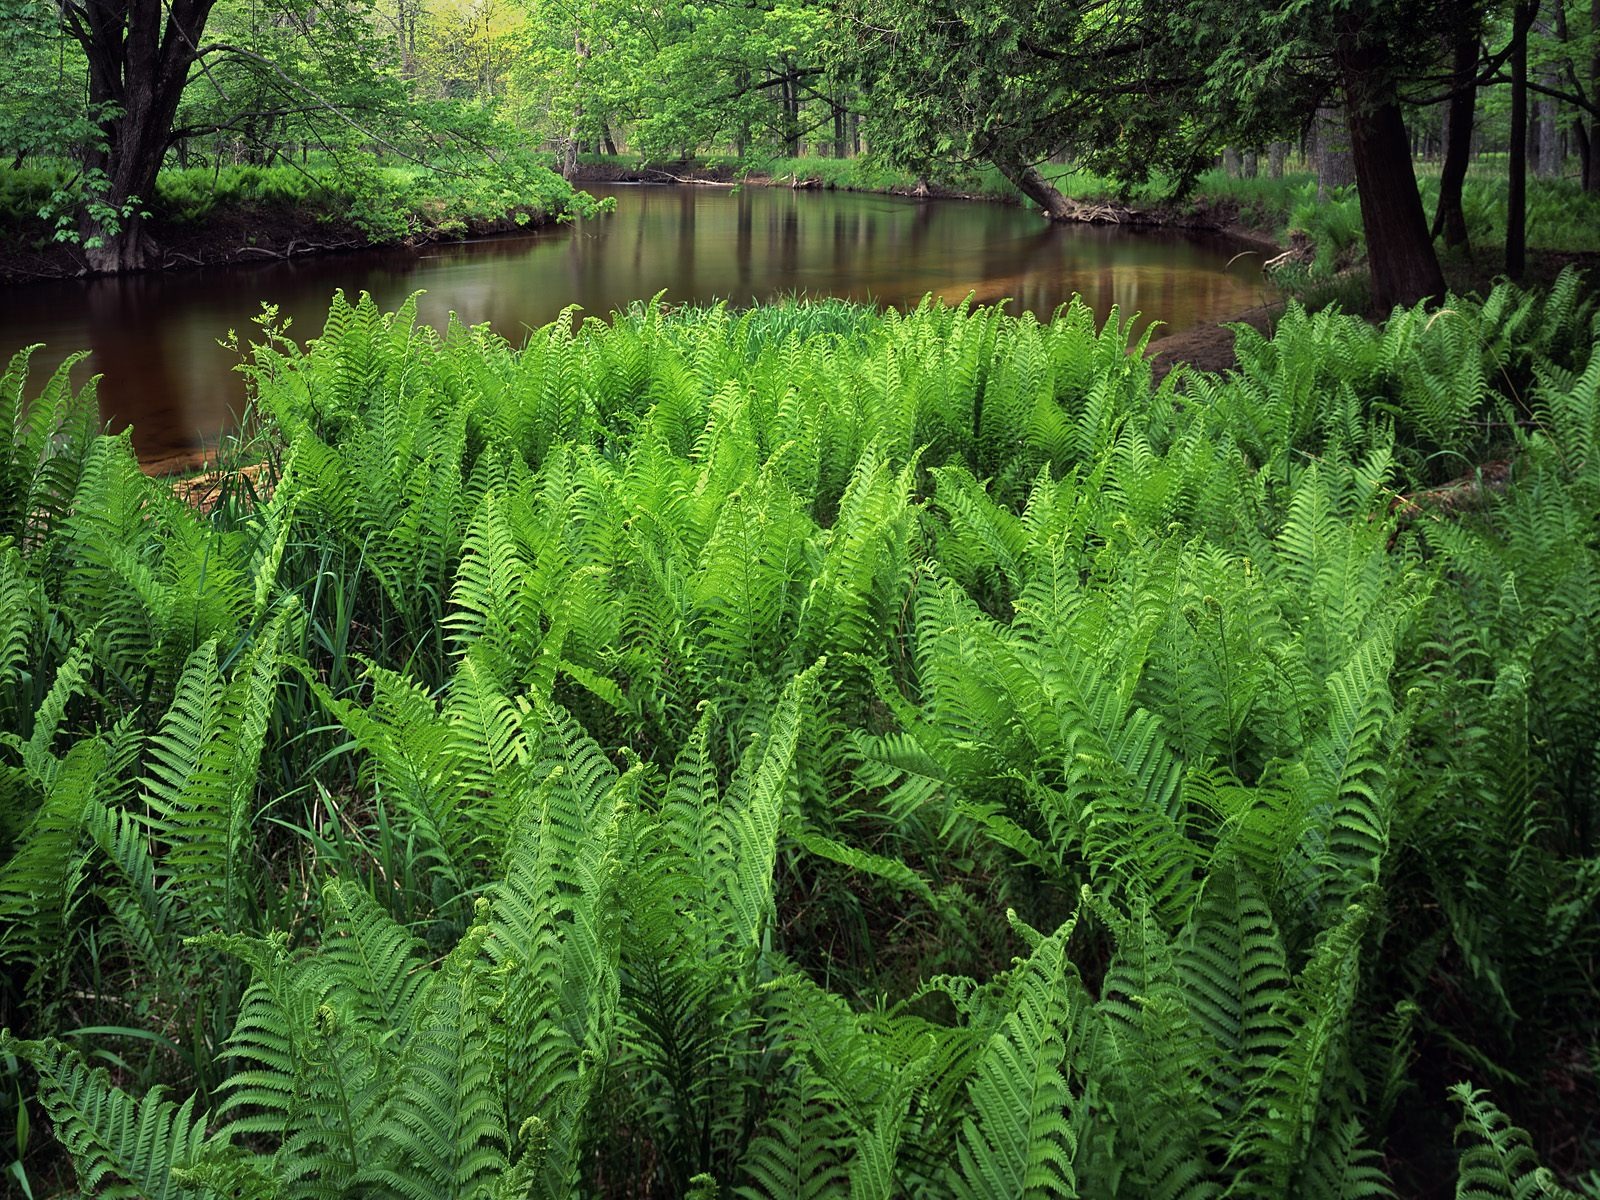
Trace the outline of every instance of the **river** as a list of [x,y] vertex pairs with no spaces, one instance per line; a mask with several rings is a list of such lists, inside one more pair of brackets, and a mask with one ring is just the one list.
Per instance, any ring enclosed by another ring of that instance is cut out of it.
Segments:
[[133,424],[136,450],[147,462],[180,457],[215,445],[245,402],[234,356],[217,345],[232,328],[247,336],[263,303],[274,304],[301,339],[316,335],[333,291],[369,292],[387,309],[421,289],[420,318],[441,328],[452,311],[468,324],[487,322],[514,343],[573,303],[597,316],[665,289],[669,300],[744,304],[789,294],[844,297],[894,306],[912,305],[929,291],[954,303],[969,295],[1047,316],[1076,291],[1103,317],[1114,304],[1179,330],[1225,318],[1263,301],[1258,253],[1231,260],[1239,248],[1223,239],[1174,231],[1047,225],[1036,214],[1001,205],[767,188],[593,186],[590,191],[618,199],[614,214],[522,234],[455,244],[370,250],[289,261],[20,286],[0,294],[0,356],[32,343],[46,344],[33,358],[33,391],[66,353],[89,349],[83,376],[99,372],[101,413],[114,429]]

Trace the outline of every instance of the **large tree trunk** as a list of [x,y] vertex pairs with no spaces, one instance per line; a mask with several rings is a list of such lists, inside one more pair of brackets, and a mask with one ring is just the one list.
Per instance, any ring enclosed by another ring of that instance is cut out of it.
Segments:
[[1510,61],[1511,73],[1511,99],[1506,246],[1506,273],[1513,280],[1521,280],[1526,268],[1526,198],[1528,109],[1527,86],[1527,36],[1537,12],[1537,0],[1520,0],[1514,11]]
[[1464,183],[1470,162],[1476,95],[1476,71],[1478,59],[1478,32],[1476,26],[1463,24],[1456,27],[1453,49],[1452,88],[1445,119],[1445,146],[1438,199],[1432,230],[1433,237],[1442,237],[1448,247],[1465,247],[1468,242],[1468,232],[1462,204]]
[[150,203],[186,80],[214,0],[90,0],[80,20],[69,18],[68,30],[82,45],[87,60],[89,104],[113,113],[101,125],[104,142],[85,153],[86,203],[79,222],[86,261],[93,272],[110,273],[143,269],[154,263],[157,250],[145,227],[141,206]]
[[1376,311],[1384,314],[1395,306],[1442,298],[1445,287],[1414,175],[1409,140],[1382,47],[1360,44],[1353,33],[1341,42],[1339,60],[1354,168],[1367,247],[1372,302]]

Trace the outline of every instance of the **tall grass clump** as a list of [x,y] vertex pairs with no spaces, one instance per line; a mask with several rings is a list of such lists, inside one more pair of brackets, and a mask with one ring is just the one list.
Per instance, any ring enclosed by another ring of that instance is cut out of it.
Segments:
[[1071,303],[1049,323],[968,307],[631,308],[612,323],[556,321],[516,349],[483,328],[435,330],[339,295],[309,348],[267,324],[242,367],[270,437],[267,465],[202,512],[138,471],[127,437],[98,435],[92,391],[29,381],[26,351],[0,377],[0,956],[0,1054],[28,1116],[12,1177],[39,1181],[69,1163],[84,1194],[143,1196],[1209,1196],[1558,1195],[1596,1165],[1600,831],[1595,680],[1600,677],[1600,328],[1570,273],[1554,289],[1396,312],[1383,326],[1291,308],[1273,338],[1242,334],[1237,372],[1153,378],[1127,323]]

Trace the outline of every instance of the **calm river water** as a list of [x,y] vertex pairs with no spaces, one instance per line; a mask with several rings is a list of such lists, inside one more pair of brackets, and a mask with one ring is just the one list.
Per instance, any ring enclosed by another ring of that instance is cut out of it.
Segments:
[[1114,303],[1177,330],[1224,318],[1261,302],[1258,254],[1227,265],[1237,246],[1177,232],[1046,225],[1035,213],[983,203],[769,189],[593,186],[594,194],[617,196],[616,213],[570,226],[466,243],[333,255],[284,263],[176,271],[119,279],[40,283],[0,292],[0,356],[32,343],[46,343],[33,359],[34,385],[69,352],[92,350],[83,374],[101,373],[101,412],[116,429],[131,423],[140,456],[157,459],[214,445],[243,402],[233,357],[216,344],[231,328],[247,334],[263,302],[276,304],[302,339],[317,334],[333,290],[368,291],[387,309],[422,289],[421,319],[442,327],[452,311],[468,324],[487,322],[514,343],[573,303],[598,316],[664,289],[672,300],[749,302],[794,293],[910,306],[929,291],[954,303],[969,295],[1047,316],[1076,291],[1103,317]]

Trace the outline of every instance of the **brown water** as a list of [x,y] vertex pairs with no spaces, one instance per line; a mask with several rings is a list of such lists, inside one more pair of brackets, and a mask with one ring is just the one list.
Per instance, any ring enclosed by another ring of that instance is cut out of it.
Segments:
[[1258,255],[1228,265],[1236,246],[1184,233],[1083,226],[1051,226],[1021,209],[979,203],[767,189],[596,186],[592,192],[617,196],[616,213],[580,224],[466,243],[352,253],[261,265],[176,271],[126,278],[34,284],[0,293],[0,356],[37,341],[47,345],[33,360],[35,386],[71,350],[92,350],[83,374],[101,373],[101,412],[115,429],[133,423],[135,446],[148,461],[215,445],[244,402],[234,356],[216,345],[232,328],[248,334],[263,302],[276,304],[301,339],[317,334],[333,290],[368,291],[387,309],[421,288],[420,318],[441,327],[452,311],[468,324],[487,322],[514,343],[573,303],[598,316],[665,289],[670,300],[749,302],[794,293],[910,306],[929,291],[954,303],[969,295],[1047,316],[1077,291],[1103,317],[1114,304],[1178,330],[1224,318],[1261,302]]

